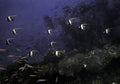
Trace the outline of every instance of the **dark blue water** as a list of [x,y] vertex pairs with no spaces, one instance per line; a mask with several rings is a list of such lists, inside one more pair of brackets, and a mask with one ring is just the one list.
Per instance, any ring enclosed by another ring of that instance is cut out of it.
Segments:
[[[38,61],[43,59],[45,54],[48,50],[50,47],[47,45],[51,42],[49,41],[53,41],[57,42],[57,44],[55,48],[65,49],[64,45],[64,41],[61,37],[62,33],[63,33],[62,28],[60,25],[56,24],[56,21],[53,19],[56,17],[64,16],[63,10],[63,7],[68,6],[72,9],[74,6],[80,3],[88,3],[95,0],[63,0],[23,0],[11,0],[13,1],[7,0],[0,0],[0,48],[5,48],[9,50],[5,52],[0,52],[0,64],[12,62],[13,59],[6,57],[9,55],[22,55],[26,56],[30,50],[35,49],[39,50],[39,55],[35,58]],[[55,26],[54,31],[52,35],[48,35],[48,34],[47,30],[51,27],[45,24],[47,23],[43,20],[45,16],[49,16],[51,20],[53,25],[55,24]],[[15,43],[9,46],[4,44],[7,38],[15,38],[14,42]],[[6,17],[10,15],[15,15],[15,21],[11,22],[7,22]],[[12,29],[16,28],[22,28],[22,30],[16,35],[12,35]],[[119,37],[119,28],[120,27],[116,28],[118,31],[116,31]],[[109,6],[111,6],[112,8],[111,1],[112,0],[108,0],[110,1]],[[21,51],[17,51],[18,48]]]
[[[52,18],[54,18],[58,16],[62,16],[63,15],[62,8],[67,5],[68,6],[73,7],[77,4],[84,1],[80,0],[59,0],[16,0],[18,1],[14,0],[10,1],[11,0],[0,0],[0,48],[4,48],[9,50],[5,52],[0,52],[0,63],[3,64],[5,63],[6,64],[10,62],[12,62],[13,59],[6,57],[9,55],[27,55],[28,51],[32,49],[39,49],[40,52],[38,57],[36,57],[37,61],[41,60],[42,59],[49,48],[48,43],[52,40],[56,41],[58,45],[57,45],[56,49],[57,47],[62,48],[64,48],[64,44],[62,42],[59,37],[62,32],[62,30],[61,26],[56,26],[55,31],[54,29],[54,34],[51,36],[48,35],[47,30],[48,28],[45,24],[43,17],[47,15],[48,16]],[[7,38],[15,38],[14,42],[15,43],[9,46],[4,44]],[[19,32],[18,35],[14,36],[11,32],[13,28],[22,28],[22,31]],[[15,15],[15,21],[11,22],[7,22],[6,19],[7,15],[8,17],[10,15]],[[20,49],[21,51],[19,52],[15,49]],[[88,3],[88,2],[89,1],[85,2]],[[55,23],[55,21],[52,22]]]

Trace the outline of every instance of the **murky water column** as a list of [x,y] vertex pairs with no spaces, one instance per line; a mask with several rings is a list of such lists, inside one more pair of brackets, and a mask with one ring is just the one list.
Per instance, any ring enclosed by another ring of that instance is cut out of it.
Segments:
[[[49,37],[47,33],[45,24],[43,20],[43,17],[47,15],[54,19],[55,15],[60,16],[62,16],[62,7],[67,5],[74,6],[78,0],[70,0],[72,1],[64,0],[65,1],[57,0],[46,0],[42,1],[26,0],[17,0],[19,1],[13,0],[12,1],[6,0],[1,0],[0,3],[0,12],[1,10],[0,19],[1,19],[0,24],[2,24],[1,26],[0,35],[3,37],[0,37],[0,44],[1,48],[7,48],[8,50],[6,53],[1,56],[2,57],[3,57],[1,61],[2,62],[3,62],[8,61],[5,63],[7,63],[11,62],[11,58],[7,58],[9,57],[16,57],[16,55],[27,55],[29,51],[35,49],[39,49],[40,56],[36,57],[40,60],[43,59],[44,56],[43,56],[47,51],[49,47],[48,45],[50,41]],[[9,46],[5,44],[5,41],[10,38],[16,38],[13,40],[13,44]],[[60,27],[55,29],[56,35],[56,41],[58,41],[59,46],[61,46],[60,40],[57,40],[57,37],[61,31],[61,29],[59,32]],[[7,21],[7,19],[11,20],[14,19],[14,21]],[[3,61],[2,60],[6,59]],[[17,51],[19,52],[16,52]],[[15,58],[12,58],[13,59]]]

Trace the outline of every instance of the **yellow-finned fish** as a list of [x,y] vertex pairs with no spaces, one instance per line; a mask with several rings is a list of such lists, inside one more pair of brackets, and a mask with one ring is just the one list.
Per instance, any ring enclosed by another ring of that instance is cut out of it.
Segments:
[[74,18],[70,18],[68,21],[68,24],[73,25],[80,22],[80,19],[76,17],[72,17]]
[[48,29],[48,34],[52,34],[52,29]]
[[15,36],[17,34],[17,30],[23,29],[21,28],[14,28],[12,31]]
[[10,22],[14,21],[14,19],[16,15],[10,15],[12,16],[7,16],[7,21]]
[[83,64],[83,67],[86,68],[87,66],[87,64]]
[[56,49],[55,54],[56,56],[60,56],[61,55],[61,51],[57,50]]
[[87,25],[88,24],[81,24],[80,28],[83,30],[85,30],[85,29]]
[[6,40],[6,44],[9,45],[10,45],[15,38],[9,38]]
[[51,41],[50,44],[51,47],[55,45],[57,43],[53,41]]
[[106,30],[102,33],[109,34],[112,28],[109,28],[105,29]]
[[35,54],[39,51],[35,50],[31,50],[29,53],[30,58],[31,57],[35,56]]

